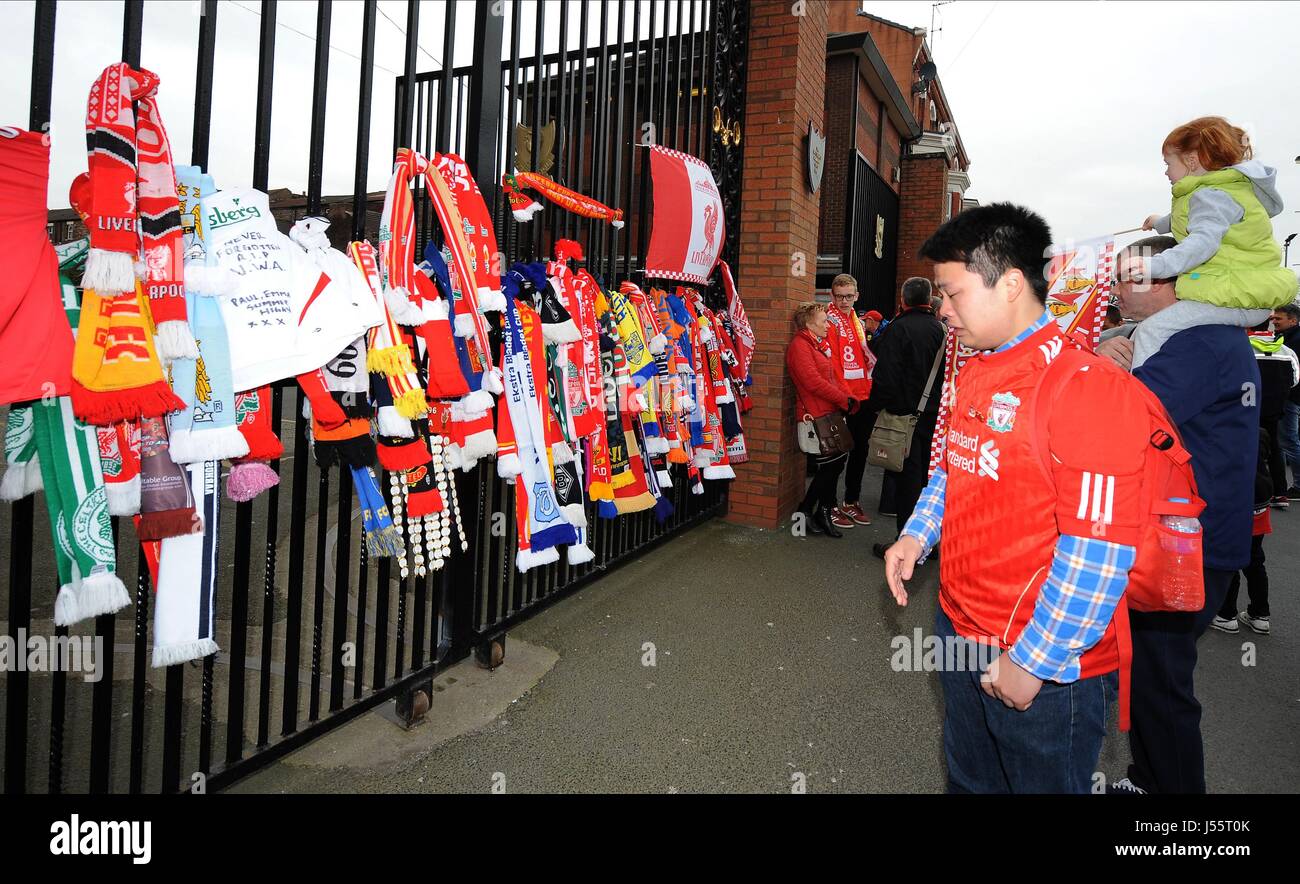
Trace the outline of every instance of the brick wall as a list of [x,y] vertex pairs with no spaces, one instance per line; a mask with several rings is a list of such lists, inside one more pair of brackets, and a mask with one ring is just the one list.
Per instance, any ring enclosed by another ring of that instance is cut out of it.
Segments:
[[826,79],[824,109],[826,144],[826,161],[820,190],[821,202],[819,252],[823,254],[839,254],[843,251],[850,152],[853,146],[850,130],[853,122],[852,105],[855,93],[854,84],[856,74],[853,56],[841,55],[826,60]]
[[945,191],[947,161],[943,154],[904,157],[902,161],[902,176],[900,196],[900,223],[897,278],[900,286],[905,279],[912,276],[918,276],[933,279],[933,263],[920,258],[917,253],[924,241],[939,227],[943,220],[944,204],[948,197]]
[[[824,132],[827,14],[829,4],[817,2],[803,4],[804,15],[794,15],[789,0],[751,0],[749,65],[743,147],[746,183],[742,199],[742,228],[738,282],[758,343],[752,372],[754,408],[744,417],[745,436],[750,448],[750,462],[736,466],[737,477],[730,491],[730,520],[774,529],[791,515],[805,488],[805,460],[794,444],[794,389],[784,367],[784,350],[793,333],[791,318],[795,305],[812,298],[819,224],[820,194],[809,194],[805,181],[806,156],[804,142],[810,120]],[[803,254],[804,276],[792,274],[792,256]]]

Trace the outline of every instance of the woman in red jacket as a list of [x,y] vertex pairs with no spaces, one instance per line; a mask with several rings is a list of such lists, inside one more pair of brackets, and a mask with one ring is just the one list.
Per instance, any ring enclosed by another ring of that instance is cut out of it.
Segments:
[[[796,417],[801,420],[806,416],[816,418],[837,412],[853,412],[858,406],[845,383],[839,361],[833,353],[828,337],[828,321],[825,307],[816,303],[807,303],[797,309],[793,318],[798,330],[786,349],[786,365],[796,389]],[[838,539],[842,534],[832,522],[832,508],[836,505],[838,480],[847,458],[846,453],[828,457],[809,456],[815,463],[815,473],[800,507],[814,533],[822,533]]]

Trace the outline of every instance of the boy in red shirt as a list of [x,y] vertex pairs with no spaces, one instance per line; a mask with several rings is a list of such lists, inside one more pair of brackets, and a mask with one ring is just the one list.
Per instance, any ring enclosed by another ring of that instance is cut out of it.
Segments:
[[[1035,403],[1037,385],[1048,365],[1069,345],[1045,308],[1047,284],[1043,273],[1052,235],[1044,220],[1028,210],[1005,203],[969,209],[945,224],[922,246],[921,255],[935,262],[935,286],[942,295],[941,315],[963,346],[976,350],[945,394],[951,406],[944,456],[899,538],[886,552],[886,580],[900,606],[908,601],[903,583],[943,535],[937,632],[947,652],[940,676],[945,703],[943,740],[951,792],[1087,792],[1101,751],[1109,702],[1116,696],[1119,655],[1112,616],[1127,584],[1141,524],[1139,497],[1148,419],[1143,397],[1123,370],[1099,356],[1075,373],[1052,402]],[[1049,450],[1042,457],[1032,443],[1037,422],[1046,420]]]
[[864,405],[845,419],[855,445],[847,458],[843,504],[833,509],[831,521],[838,529],[852,528],[856,525],[870,525],[871,521],[859,503],[870,435],[874,425],[875,413],[864,406],[870,395],[875,357],[866,345],[866,330],[853,309],[859,295],[855,278],[849,274],[838,274],[831,283],[831,302],[827,309],[830,330],[829,339],[833,352],[839,360],[842,376],[853,397]]

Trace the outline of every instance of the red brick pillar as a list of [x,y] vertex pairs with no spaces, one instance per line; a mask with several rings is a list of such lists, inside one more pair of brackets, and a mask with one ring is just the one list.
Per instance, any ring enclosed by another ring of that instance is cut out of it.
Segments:
[[797,304],[813,299],[821,193],[808,193],[805,138],[810,121],[823,133],[826,67],[827,4],[810,0],[751,0],[746,116],[743,124],[744,178],[738,282],[758,344],[752,367],[754,408],[742,420],[751,460],[736,467],[737,476],[730,493],[730,520],[773,529],[790,516],[804,493],[806,461],[795,444],[794,390],[784,365],[784,351],[793,333],[792,314]]
[[[907,278],[916,276],[933,279],[933,263],[923,259],[918,254],[921,246],[944,222],[944,202],[951,197],[946,191],[948,165],[945,156],[941,153],[904,157],[901,166],[900,201],[901,210],[897,265],[897,282],[900,287]],[[896,291],[894,295],[896,307],[900,304],[900,292]]]

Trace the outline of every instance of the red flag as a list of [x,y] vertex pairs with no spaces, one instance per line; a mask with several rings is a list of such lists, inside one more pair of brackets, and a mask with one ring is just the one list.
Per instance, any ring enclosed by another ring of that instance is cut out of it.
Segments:
[[645,266],[645,276],[652,278],[665,278],[704,285],[713,271],[726,236],[719,190],[708,165],[691,155],[656,145],[651,147],[651,169],[654,192],[654,211],[651,235]]

